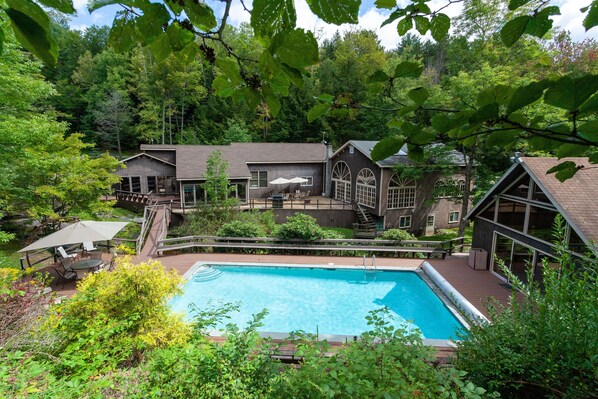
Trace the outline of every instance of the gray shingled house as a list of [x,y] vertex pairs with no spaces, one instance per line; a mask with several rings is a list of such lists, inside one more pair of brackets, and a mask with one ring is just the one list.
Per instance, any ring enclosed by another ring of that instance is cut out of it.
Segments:
[[464,169],[465,165],[463,154],[457,151],[451,151],[443,162],[449,162],[455,166],[456,172],[451,176],[442,176],[440,172],[425,173],[419,180],[401,178],[401,173],[397,171],[396,165],[410,165],[406,145],[396,154],[378,162],[372,162],[371,153],[378,141],[365,141],[351,140],[339,148],[331,157],[331,197],[340,200],[357,202],[373,219],[381,227],[406,229],[417,234],[432,234],[436,229],[457,227],[461,218],[462,203],[457,200],[458,195],[465,187]]
[[130,192],[178,195],[185,206],[192,206],[205,201],[205,195],[201,185],[205,180],[206,162],[211,153],[218,150],[228,163],[227,173],[235,196],[242,201],[252,198],[266,198],[274,192],[290,188],[268,183],[280,177],[288,178],[301,177],[307,181],[295,185],[291,188],[320,195],[324,192],[327,154],[327,145],[320,143],[233,143],[229,145],[141,145],[141,153],[123,160],[126,167],[116,172],[121,178],[121,182],[117,189]]
[[[481,265],[506,280],[505,276],[499,269],[496,259],[501,259],[516,276],[525,280],[527,265],[533,266],[534,279],[541,280],[542,259],[547,259],[550,265],[558,266],[554,256],[553,223],[559,213],[567,223],[567,232],[566,243],[572,253],[582,256],[588,248],[596,248],[594,243],[598,242],[598,169],[594,165],[590,165],[587,158],[540,158],[522,157],[516,159],[515,163],[473,208],[465,218],[474,221],[473,240],[472,246],[489,254]],[[585,167],[579,170],[571,179],[561,182],[556,179],[554,174],[546,174],[549,169],[564,161],[572,161]]]

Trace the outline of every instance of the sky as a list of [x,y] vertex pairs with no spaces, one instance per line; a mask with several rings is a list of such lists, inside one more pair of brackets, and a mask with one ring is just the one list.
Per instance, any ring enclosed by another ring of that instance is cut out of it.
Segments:
[[[374,0],[362,0],[359,16],[359,25],[344,24],[340,26],[328,24],[316,17],[310,10],[305,0],[294,0],[297,11],[297,23],[299,27],[314,31],[319,40],[332,37],[337,30],[343,32],[351,29],[360,28],[376,31],[382,45],[388,50],[396,48],[401,39],[396,30],[397,21],[382,28],[380,26],[390,13],[386,10],[378,10],[374,5]],[[579,9],[590,4],[592,0],[552,0],[552,4],[560,6],[561,15],[554,17],[554,25],[569,31],[575,41],[581,41],[587,38],[593,38],[598,40],[598,26],[586,33],[582,23],[584,17]],[[72,28],[82,30],[92,25],[111,25],[115,14],[121,7],[116,5],[104,7],[90,14],[87,10],[87,0],[73,0],[78,15],[72,18],[70,24]],[[234,0],[229,17],[229,24],[236,25],[249,21],[250,16],[243,8],[238,0]],[[443,11],[451,17],[459,15],[461,8],[461,4],[452,4]],[[223,9],[222,2],[209,0],[206,2],[213,7],[217,16],[221,15]],[[428,3],[431,9],[435,10],[446,4],[448,0],[432,0]],[[398,0],[399,4],[406,5],[409,0]],[[250,5],[251,0],[247,0],[245,4]],[[414,29],[410,32],[417,34]]]

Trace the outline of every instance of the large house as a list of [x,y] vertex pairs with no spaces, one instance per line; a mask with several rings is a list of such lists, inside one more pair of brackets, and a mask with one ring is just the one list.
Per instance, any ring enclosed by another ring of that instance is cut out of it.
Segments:
[[381,161],[374,162],[370,154],[378,141],[363,141],[351,140],[338,149],[331,157],[331,197],[340,200],[355,200],[385,228],[402,228],[418,234],[424,233],[429,234],[440,228],[457,227],[461,219],[462,203],[457,199],[465,187],[465,160],[461,152],[451,151],[443,162],[449,162],[457,168],[452,176],[444,176],[438,171],[431,169],[419,179],[405,179],[397,169],[397,165],[410,165],[406,145],[396,154]]
[[[528,264],[533,268],[533,279],[541,280],[543,259],[553,266],[557,265],[554,252],[553,226],[556,216],[561,214],[566,223],[566,243],[571,253],[581,256],[598,241],[598,168],[590,166],[587,158],[569,158],[565,159],[520,157],[516,159],[514,164],[476,205],[472,209],[466,217],[474,222],[472,247],[485,251],[489,254],[484,266],[506,281],[506,277],[499,267],[499,259],[518,277],[525,281]],[[583,166],[572,178],[562,182],[556,179],[554,174],[547,174],[547,170],[564,161],[571,161]]]
[[228,163],[227,173],[233,190],[233,195],[242,201],[252,198],[269,197],[272,193],[287,188],[269,183],[280,177],[288,178],[301,177],[306,181],[298,184],[299,189],[320,195],[323,191],[328,147],[323,143],[233,143],[229,145],[141,145],[141,153],[122,161],[127,166],[116,173],[122,178],[118,190],[141,193],[175,194],[180,196],[180,202],[190,207],[206,201],[205,194],[201,186],[205,178],[208,157],[215,151],[220,151],[224,160]]
[[455,193],[465,188],[465,178],[463,174],[464,160],[462,153],[454,151],[450,161],[458,170],[454,176],[443,177],[437,172],[425,173],[423,178],[418,180],[402,179],[395,169],[397,164],[409,165],[406,146],[397,154],[377,163],[371,160],[371,151],[377,141],[349,141],[333,154],[330,147],[323,143],[234,143],[227,145],[141,145],[141,153],[123,160],[126,167],[117,171],[122,180],[117,189],[129,192],[177,195],[184,206],[192,206],[203,203],[206,199],[202,186],[208,157],[215,151],[220,151],[228,164],[227,172],[235,196],[243,202],[249,199],[270,197],[274,193],[291,187],[271,183],[280,177],[285,178],[301,177],[305,181],[293,187],[311,195],[320,195],[348,203],[358,203],[363,211],[372,216],[379,229],[386,228],[404,228],[416,233],[433,233],[435,229],[457,227],[461,217],[461,203],[455,200]]

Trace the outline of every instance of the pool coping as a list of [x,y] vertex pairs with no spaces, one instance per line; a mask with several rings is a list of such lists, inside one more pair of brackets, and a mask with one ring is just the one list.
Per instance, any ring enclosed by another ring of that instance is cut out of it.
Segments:
[[[376,266],[376,271],[408,271],[415,272],[443,303],[455,318],[463,325],[466,330],[469,330],[470,325],[461,314],[458,308],[459,304],[454,303],[442,288],[438,286],[422,267],[424,263],[435,271],[433,267],[424,261],[420,266]],[[238,262],[224,262],[196,261],[182,276],[186,283],[201,266],[208,266],[216,264],[220,266],[255,267],[273,267],[315,269],[343,269],[360,270],[363,268],[355,265],[344,265],[332,263],[324,264],[294,264]],[[357,339],[358,335],[324,334],[318,334],[318,340],[325,340],[332,343],[346,343]],[[422,338],[424,345],[440,348],[456,348],[456,343],[459,340]],[[290,334],[283,332],[267,332],[259,331],[261,337],[279,340],[284,340],[288,338]],[[208,334],[213,337],[224,337],[224,332],[220,330],[212,330]],[[371,266],[368,266],[369,270],[371,270]],[[454,288],[454,292],[459,293]]]

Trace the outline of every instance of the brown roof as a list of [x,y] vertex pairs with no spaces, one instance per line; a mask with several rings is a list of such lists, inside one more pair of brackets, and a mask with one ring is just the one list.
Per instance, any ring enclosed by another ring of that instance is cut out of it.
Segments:
[[260,164],[269,163],[282,164],[305,163],[325,163],[326,146],[321,143],[233,143],[229,145],[141,145],[141,151],[147,151],[169,149],[176,150],[177,179],[184,180],[192,180],[202,179],[206,170],[206,160],[213,151],[220,150],[224,158],[228,163],[227,175],[231,178],[250,178],[251,174],[247,166],[249,164]]
[[[588,239],[598,243],[598,165],[589,164],[588,158],[540,158],[522,157],[521,162],[526,169],[538,183],[542,185],[545,191],[554,204],[573,225]],[[565,161],[571,161],[584,166],[571,178],[563,182],[556,179],[555,174],[545,174],[549,169]]]

